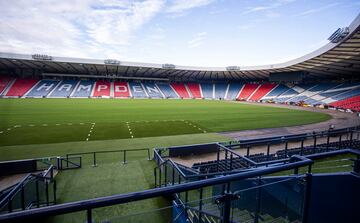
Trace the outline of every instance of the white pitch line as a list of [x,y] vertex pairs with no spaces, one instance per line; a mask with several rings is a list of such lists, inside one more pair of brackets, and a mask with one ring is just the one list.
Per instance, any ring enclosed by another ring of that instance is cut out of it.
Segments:
[[92,124],[86,139],[84,140],[88,141],[89,141],[89,140],[91,136],[92,130],[93,130],[96,123],[90,123]]

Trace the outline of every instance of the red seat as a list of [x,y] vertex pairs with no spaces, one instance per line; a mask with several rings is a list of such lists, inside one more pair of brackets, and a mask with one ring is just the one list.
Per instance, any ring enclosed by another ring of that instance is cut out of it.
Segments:
[[198,83],[188,83],[187,85],[191,93],[194,98],[202,98],[201,93],[200,87]]
[[99,97],[103,96],[110,97],[110,91],[111,83],[108,81],[96,81],[95,86],[94,92],[93,93],[93,97]]
[[21,79],[16,79],[16,80],[7,93],[6,96],[10,96],[14,97],[16,96],[20,97],[22,96],[30,90],[38,81],[39,80],[33,79],[27,79],[19,78]]
[[182,83],[172,83],[171,85],[174,90],[176,91],[179,96],[179,97],[184,98],[190,98],[190,96],[184,84]]
[[130,97],[130,92],[129,87],[127,82],[123,82],[115,81],[114,84],[114,97],[126,98]]
[[258,88],[259,84],[245,84],[245,85],[239,95],[237,99],[242,100],[247,100],[256,89]]
[[267,83],[266,84],[262,84],[251,97],[251,98],[248,99],[250,100],[257,101],[259,100],[267,94],[276,86],[275,84]]

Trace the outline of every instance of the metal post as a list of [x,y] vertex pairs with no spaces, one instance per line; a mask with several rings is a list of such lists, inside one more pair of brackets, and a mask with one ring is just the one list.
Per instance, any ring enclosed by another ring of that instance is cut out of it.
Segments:
[[342,139],[342,135],[340,135],[339,138],[339,149],[343,148],[342,147],[341,145]]
[[267,146],[267,161],[271,160],[270,159],[270,143],[268,143]]
[[303,217],[302,221],[303,223],[307,223],[308,221],[309,209],[311,201],[311,197],[312,179],[312,175],[311,173],[307,173],[305,178],[306,180],[306,184],[305,199],[303,209]]
[[285,159],[287,157],[288,151],[288,141],[286,141],[285,146]]
[[97,166],[96,159],[96,152],[94,152],[93,155],[93,165],[91,166],[96,167]]
[[91,209],[87,209],[87,223],[93,223],[92,218],[92,210]]
[[24,185],[22,185],[21,188],[21,204],[22,210],[25,210],[25,198]]
[[167,165],[164,165],[164,180],[166,186],[167,184]]
[[218,146],[217,155],[217,172],[219,172],[219,165],[220,153],[220,149]]
[[36,191],[37,205],[38,209],[40,206],[40,202],[39,187],[39,182],[40,181],[36,180]]
[[304,139],[302,139],[301,144],[301,150],[300,154],[302,157],[304,150],[303,152],[304,148]]
[[150,161],[151,160],[150,153],[150,149],[149,148],[147,149],[148,155],[148,160]]
[[[223,214],[223,222],[226,223],[230,223],[230,219],[231,207],[231,199],[227,198],[226,198],[224,202],[223,211],[224,209]],[[225,196],[227,196],[226,194]]]
[[127,163],[126,158],[126,150],[124,150],[123,153],[123,164],[125,165]]
[[[155,184],[154,184],[156,188],[157,186],[157,168],[154,168],[154,180]],[[159,167],[159,169],[160,169],[160,168]]]
[[247,157],[249,157],[250,151],[250,146],[247,146]]
[[261,176],[259,176],[258,179],[258,184],[259,188],[256,190],[258,190],[257,197],[256,196],[257,202],[256,206],[255,215],[254,222],[257,223],[258,223],[259,219],[259,215],[261,203],[261,189],[260,185],[262,184],[261,180]]
[[316,153],[317,139],[316,135],[314,135],[314,143],[313,148],[314,146],[313,150],[313,153]]
[[66,164],[67,169],[69,165],[68,161],[69,157],[69,156],[70,155],[66,154],[66,159],[67,161]]
[[45,182],[46,194],[46,205],[49,206],[49,195],[48,184],[49,183]]
[[202,199],[203,195],[203,188],[200,188],[200,192],[199,197],[200,197],[199,200],[199,222],[201,223],[202,221],[202,207],[203,203]]
[[231,152],[230,159],[230,170],[232,170],[233,166],[233,155]]
[[327,138],[327,142],[326,151],[329,151],[330,135],[328,134]]
[[352,146],[353,142],[353,131],[351,131],[350,136],[350,146]]
[[56,204],[57,196],[56,195],[57,185],[56,187],[56,182],[54,179],[53,184],[53,191],[54,195],[53,193],[54,199],[54,204]]
[[175,183],[175,169],[173,166],[172,171],[172,185],[176,184]]

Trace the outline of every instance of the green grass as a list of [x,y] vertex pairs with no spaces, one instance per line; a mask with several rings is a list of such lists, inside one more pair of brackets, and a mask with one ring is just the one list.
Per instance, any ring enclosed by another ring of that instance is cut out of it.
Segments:
[[[0,99],[0,146],[69,142],[91,140],[101,140],[146,137],[228,131],[290,126],[313,123],[327,120],[331,117],[325,114],[291,109],[270,107],[220,101],[198,100],[107,100],[82,99]],[[91,131],[92,123],[96,123]]]

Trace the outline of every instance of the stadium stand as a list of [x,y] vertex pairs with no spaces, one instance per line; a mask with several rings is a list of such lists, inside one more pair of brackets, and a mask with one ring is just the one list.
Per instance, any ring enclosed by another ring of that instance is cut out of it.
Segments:
[[260,85],[258,84],[247,83],[243,88],[240,93],[237,99],[242,100],[248,100],[248,98],[252,96],[252,95],[257,89]]
[[170,86],[176,91],[177,95],[179,95],[180,99],[181,98],[187,99],[190,98],[189,92],[187,90],[184,84],[182,83],[171,83]]
[[230,83],[229,85],[229,89],[225,98],[229,100],[236,100],[237,97],[239,93],[243,87],[245,85],[238,83]]
[[261,99],[265,100],[271,100],[282,94],[290,89],[288,86],[281,84],[278,85],[274,88],[266,95]]
[[249,99],[249,100],[256,101],[260,100],[263,97],[267,94],[273,89],[274,89],[275,86],[276,88],[276,84],[268,83],[264,83],[266,84],[262,84],[254,93]]
[[164,98],[165,96],[163,94],[158,88],[155,84],[156,83],[152,83],[146,82],[148,83],[143,83],[144,88],[147,93],[149,97],[154,98]]
[[5,76],[1,77],[0,78],[0,95],[2,95],[5,91],[7,89],[8,85],[10,85],[13,80],[13,78]]
[[60,98],[64,98],[69,97],[75,88],[78,82],[79,81],[71,80],[64,80],[58,85],[57,86],[48,96],[49,97]]
[[8,91],[5,96],[12,97],[21,97],[31,89],[38,81],[39,80],[33,79],[26,79],[18,78],[20,79],[16,79],[15,81]]
[[226,83],[216,83],[215,85],[214,83],[215,89],[215,99],[224,99],[225,97],[228,86],[228,84]]
[[136,98],[148,98],[148,96],[144,89],[142,84],[139,82],[129,82],[130,90],[132,94],[133,97]]
[[113,83],[114,87],[114,97],[117,98],[129,98],[131,96],[131,92],[130,92],[128,83],[126,82],[122,82],[116,81]]
[[95,82],[91,80],[81,80],[78,84],[76,88],[72,94],[71,96],[74,97],[82,98],[89,97],[92,95],[93,87],[94,89]]
[[170,85],[171,84],[165,83],[157,83],[156,86],[161,90],[165,97],[166,98],[179,98],[179,96],[177,94]]
[[207,99],[213,99],[213,94],[214,90],[213,92],[214,88],[213,90],[213,84],[207,83],[202,83],[200,84],[203,97]]
[[96,81],[95,86],[92,97],[110,97],[111,85],[112,84],[108,81]]
[[193,97],[194,98],[198,98],[196,99],[202,98],[202,94],[201,92],[200,85],[197,83],[187,83],[186,86],[187,84],[188,88],[190,91]]

